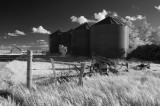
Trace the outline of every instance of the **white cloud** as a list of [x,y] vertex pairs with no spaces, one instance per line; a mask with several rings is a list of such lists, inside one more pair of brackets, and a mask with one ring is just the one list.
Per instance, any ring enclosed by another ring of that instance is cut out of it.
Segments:
[[76,22],[80,24],[82,24],[88,22],[88,19],[87,19],[83,16],[78,17],[74,16],[71,17],[72,22]]
[[87,23],[85,22],[90,23],[94,23],[98,21],[88,19],[83,16],[78,17],[74,16],[72,16],[71,19],[72,22],[76,22],[80,24]]
[[37,40],[37,44],[44,45],[48,44],[47,43],[45,40]]
[[20,35],[16,35],[15,33],[8,33],[9,36],[18,36]]
[[37,42],[45,42],[45,40],[37,40]]
[[52,34],[50,33],[52,32],[48,31],[41,26],[40,26],[37,28],[33,27],[32,30],[33,33],[37,33],[46,34]]
[[136,15],[138,16],[131,16],[133,17],[129,16],[126,16],[125,18],[131,21],[141,20],[146,19],[146,17],[141,15]]
[[40,47],[45,48],[45,47],[49,47],[49,45],[47,44],[43,44],[45,45],[40,45]]
[[103,12],[95,13],[94,15],[95,19],[99,21],[105,19],[106,15],[108,15],[108,12],[105,10],[101,11]]
[[137,15],[137,19],[141,20],[146,19],[146,17],[141,15]]
[[129,20],[134,21],[136,20],[136,17],[126,16],[125,18]]
[[72,22],[76,22],[80,24],[87,23],[85,22],[90,23],[95,23],[104,19],[105,19],[107,15],[110,15],[114,17],[118,17],[118,14],[115,12],[114,12],[103,10],[103,11],[98,13],[94,13],[94,19],[88,19],[84,16],[76,17],[77,16],[72,16],[71,19]]
[[159,6],[155,6],[156,9],[160,11],[160,4]]
[[17,47],[24,48],[28,48],[32,46],[29,45],[21,45]]
[[7,33],[7,35],[12,36],[17,36],[22,35],[26,35],[23,31],[15,30],[15,32],[13,33]]
[[16,29],[15,34],[20,35],[27,35],[22,31],[17,30]]

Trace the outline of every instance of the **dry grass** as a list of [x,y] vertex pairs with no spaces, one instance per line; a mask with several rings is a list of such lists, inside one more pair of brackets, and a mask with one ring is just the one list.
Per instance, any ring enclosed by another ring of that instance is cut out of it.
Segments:
[[[41,86],[34,84],[33,88],[31,89],[27,89],[24,84],[19,84],[15,85],[10,88],[7,89],[7,91],[13,93],[15,97],[17,97],[21,100],[23,101],[23,105],[28,106],[159,106],[160,104],[160,72],[158,71],[145,70],[141,71],[133,70],[133,69],[128,73],[122,72],[121,74],[117,76],[118,75],[103,76],[97,75],[84,81],[84,87],[78,86],[77,87],[77,83],[72,82],[68,83],[64,83],[60,85],[56,86],[53,84],[47,85],[41,85]],[[6,99],[6,101],[1,103],[10,103],[14,106],[15,102],[14,102],[10,99]],[[5,105],[3,106],[7,106],[9,105]]]
[[[11,62],[10,62],[6,65],[6,69],[7,68],[13,72],[14,73],[14,77],[13,75],[12,78],[13,82],[18,83],[24,83],[26,82],[27,66],[27,62],[23,61],[19,61],[15,60]],[[45,62],[33,62],[32,67],[33,71],[32,69],[32,75],[35,76],[35,75],[38,76],[36,75],[40,76],[44,76],[49,75],[53,73],[52,68],[52,67],[51,63]],[[55,64],[55,68],[70,68],[68,67],[70,66],[66,65]],[[73,66],[69,67],[72,68],[72,67]]]

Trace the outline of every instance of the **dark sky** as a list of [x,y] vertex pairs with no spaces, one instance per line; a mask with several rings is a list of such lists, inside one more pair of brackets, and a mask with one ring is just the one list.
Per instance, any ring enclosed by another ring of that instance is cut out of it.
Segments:
[[[147,20],[151,25],[155,27],[159,27],[160,25],[160,7],[159,10],[154,7],[160,5],[160,0],[1,0],[0,3],[0,49],[10,47],[10,45],[26,47],[33,46],[38,47],[39,45],[46,46],[47,48],[48,37],[49,33],[53,33],[55,31],[59,29],[62,29],[62,31],[66,31],[72,28],[79,26],[79,24],[71,21],[71,17],[73,16],[78,17],[83,16],[87,19],[91,20],[95,20],[94,15],[96,13],[102,12],[104,10],[108,11],[117,12],[118,15],[124,18],[127,16],[131,16],[131,17],[139,15],[145,16]],[[33,33],[32,29],[33,27],[37,28],[39,27],[42,26],[44,30],[49,32],[44,33],[40,32],[35,32]],[[18,31],[24,32],[19,34]],[[12,36],[13,34],[17,36]],[[15,31],[18,30],[17,32]]]

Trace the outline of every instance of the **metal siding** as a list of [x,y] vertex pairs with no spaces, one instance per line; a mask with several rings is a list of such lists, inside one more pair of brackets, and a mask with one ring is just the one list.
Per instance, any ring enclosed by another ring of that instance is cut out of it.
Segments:
[[105,24],[107,25],[96,25],[91,27],[91,54],[94,55],[99,55],[111,58],[122,57],[124,54],[124,50],[125,52],[128,48],[128,35],[127,31],[128,33],[126,26],[116,25],[109,25]]
[[59,51],[58,47],[60,43],[60,35],[58,33],[54,33],[50,35],[49,38],[49,49],[50,53],[58,53]]
[[71,33],[67,32],[63,32],[65,33],[61,34],[60,41],[60,45],[68,46],[67,47],[67,53],[69,53],[70,55],[71,51]]
[[83,29],[81,30],[77,30],[73,32],[72,37],[72,54],[76,56],[89,56],[90,52],[89,54],[90,42],[90,37],[89,39],[90,35],[90,31],[87,29]]

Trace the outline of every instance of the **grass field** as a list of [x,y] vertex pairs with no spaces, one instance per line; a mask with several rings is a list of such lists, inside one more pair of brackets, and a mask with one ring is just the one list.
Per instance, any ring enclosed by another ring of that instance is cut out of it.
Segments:
[[[47,84],[47,85],[42,81],[40,85],[35,83],[33,84],[33,88],[29,89],[26,88],[25,84],[21,83],[12,83],[12,86],[1,89],[1,91],[3,91],[14,95],[15,100],[16,100],[21,104],[18,105],[30,106],[159,106],[160,104],[160,71],[159,64],[151,64],[151,69],[143,70],[137,70],[133,68],[137,63],[130,63],[130,68],[128,73],[126,72],[121,71],[119,75],[115,75],[111,74],[108,76],[104,76],[96,75],[92,77],[86,78],[84,80],[84,85],[82,86],[78,86],[76,80],[76,79],[72,81],[69,83],[58,84],[58,86],[55,86],[54,83]],[[13,101],[11,97],[6,98],[8,99],[0,98],[0,105],[7,106],[17,106],[16,101]],[[18,64],[18,60],[13,62],[6,65],[6,67],[11,68],[11,67],[14,63]],[[49,66],[45,65],[45,68],[49,68],[52,66],[48,65]],[[17,73],[12,75],[18,75],[18,73],[21,69],[21,67]],[[49,77],[48,79],[45,80],[49,80]],[[24,65],[19,65],[22,66]]]

